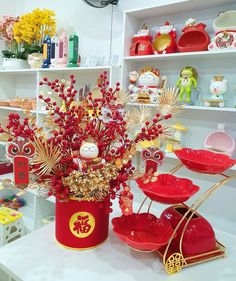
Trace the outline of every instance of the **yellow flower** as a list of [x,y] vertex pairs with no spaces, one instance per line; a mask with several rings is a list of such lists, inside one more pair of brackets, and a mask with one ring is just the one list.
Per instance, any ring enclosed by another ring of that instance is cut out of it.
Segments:
[[40,10],[42,9],[37,8],[30,13],[28,13],[20,17],[20,20],[14,26],[13,31],[14,37],[18,44],[19,43],[26,43],[30,44],[41,45],[43,39],[46,34],[49,34],[51,37],[55,35],[56,31],[56,24],[55,15],[54,11],[46,9]]

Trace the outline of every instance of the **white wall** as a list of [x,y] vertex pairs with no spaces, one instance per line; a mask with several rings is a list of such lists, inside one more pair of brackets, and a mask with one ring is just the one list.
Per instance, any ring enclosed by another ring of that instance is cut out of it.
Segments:
[[[63,27],[71,31],[76,31],[80,38],[80,53],[82,56],[99,55],[109,55],[110,51],[110,40],[111,24],[112,6],[101,9],[96,9],[88,6],[81,0],[43,0],[39,1],[25,0],[18,1],[14,0],[3,3],[0,14],[6,14],[12,11],[15,13],[22,14],[31,11],[36,8],[46,8],[54,10],[57,16],[57,21],[59,29]],[[123,14],[124,10],[134,9],[170,2],[178,2],[178,0],[120,0],[119,5],[113,8],[114,15],[113,20],[113,31],[112,35],[113,39],[112,49],[112,53],[121,56],[122,51],[123,29]]]

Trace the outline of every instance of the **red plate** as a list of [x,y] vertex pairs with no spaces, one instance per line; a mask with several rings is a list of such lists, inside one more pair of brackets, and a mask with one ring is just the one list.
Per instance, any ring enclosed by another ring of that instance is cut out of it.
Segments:
[[120,217],[114,218],[112,219],[113,231],[117,235],[119,239],[131,247],[137,250],[142,251],[153,251],[157,250],[168,243],[173,231],[169,222],[159,219],[152,214],[148,213],[142,213],[140,214],[134,214],[127,216],[123,215]]
[[197,192],[200,190],[199,186],[193,184],[191,180],[183,178],[179,178],[169,174],[160,174],[155,182],[150,182],[145,185],[140,177],[136,182],[139,186],[146,196],[148,196],[151,200],[167,204],[171,204],[182,203],[187,200]]
[[180,159],[183,164],[189,169],[200,173],[213,174],[218,174],[223,172],[231,167],[235,164],[236,164],[236,160],[232,159],[227,155],[217,153],[206,150],[196,150],[188,148],[183,148],[183,149],[175,151],[176,156]]

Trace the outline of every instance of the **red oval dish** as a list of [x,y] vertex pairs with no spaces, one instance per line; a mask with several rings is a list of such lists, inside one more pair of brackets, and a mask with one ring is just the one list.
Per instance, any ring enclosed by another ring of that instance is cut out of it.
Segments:
[[173,233],[173,229],[168,221],[159,219],[152,214],[148,213],[143,213],[137,214],[133,214],[128,216],[123,215],[112,219],[113,231],[118,237],[122,241],[131,247],[137,250],[142,251],[155,251],[167,244],[170,238]]
[[184,165],[189,169],[200,173],[213,174],[218,174],[223,172],[231,167],[235,164],[236,164],[236,160],[232,159],[227,155],[221,154],[206,150],[196,150],[188,148],[182,148],[184,149],[174,151],[176,155]]
[[140,177],[136,182],[139,186],[146,196],[148,196],[151,200],[166,204],[171,204],[182,203],[187,200],[197,192],[199,191],[200,187],[196,185],[194,185],[192,181],[188,179],[183,178],[179,178],[175,176],[168,174],[160,174],[155,182],[150,182],[145,185]]
[[183,33],[180,37],[177,43],[178,49],[181,52],[187,52],[204,51],[208,50],[208,46],[210,42],[210,38],[207,32],[205,31],[206,25],[202,23],[192,26],[187,26],[183,29]]

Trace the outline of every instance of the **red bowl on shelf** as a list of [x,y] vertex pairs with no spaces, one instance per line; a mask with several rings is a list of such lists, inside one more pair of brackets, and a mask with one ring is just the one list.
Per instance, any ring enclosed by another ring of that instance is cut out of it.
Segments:
[[197,192],[199,191],[200,187],[196,185],[194,185],[192,181],[188,179],[183,178],[179,178],[175,176],[168,174],[162,174],[158,176],[156,181],[145,184],[140,178],[136,181],[139,186],[146,196],[148,196],[151,200],[166,204],[171,204],[182,203],[187,200]]
[[113,231],[118,237],[122,241],[132,248],[141,251],[145,251],[150,252],[155,251],[167,244],[170,238],[173,233],[173,229],[168,221],[159,219],[152,214],[148,213],[144,213],[136,214],[135,213],[127,216],[123,215],[112,219]]
[[175,154],[186,167],[191,170],[196,172],[210,174],[217,174],[222,173],[226,170],[230,168],[235,164],[236,164],[236,160],[232,159],[227,155],[221,154],[206,150],[196,150],[188,148],[184,148],[180,150],[175,150]]
[[192,26],[187,26],[183,29],[183,33],[180,37],[177,43],[178,48],[179,52],[191,52],[202,51],[206,51],[208,50],[208,46],[210,42],[210,38],[207,32],[205,31],[206,25],[202,23]]

